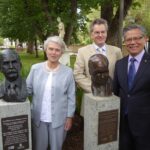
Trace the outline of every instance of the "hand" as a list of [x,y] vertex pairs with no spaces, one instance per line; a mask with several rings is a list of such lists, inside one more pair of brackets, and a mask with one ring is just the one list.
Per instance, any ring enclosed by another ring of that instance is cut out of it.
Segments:
[[71,129],[73,121],[73,118],[67,117],[65,124],[64,130],[67,131]]

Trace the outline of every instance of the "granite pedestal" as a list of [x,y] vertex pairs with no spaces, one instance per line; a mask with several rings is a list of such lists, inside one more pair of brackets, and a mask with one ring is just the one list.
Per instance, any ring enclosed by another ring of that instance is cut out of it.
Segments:
[[84,150],[118,150],[119,140],[119,123],[120,103],[120,99],[117,97],[113,95],[114,96],[104,97],[98,97],[94,96],[91,94],[85,94],[84,101]]
[[2,101],[4,100],[0,99],[0,150],[32,150],[31,137],[31,117],[30,108],[30,104],[29,100],[27,100],[24,102],[15,103],[14,101],[13,103]]

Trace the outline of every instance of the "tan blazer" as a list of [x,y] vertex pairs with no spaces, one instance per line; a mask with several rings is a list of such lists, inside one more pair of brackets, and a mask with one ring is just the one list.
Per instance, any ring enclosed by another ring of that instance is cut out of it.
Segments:
[[[89,73],[88,62],[89,58],[93,55],[96,54],[96,50],[93,45],[94,44],[89,44],[91,45],[88,45],[79,49],[78,52],[76,60],[74,67],[74,75],[76,83],[86,92],[91,92],[91,78]],[[108,45],[106,43],[106,57],[108,58],[109,64],[109,73],[111,77],[112,78],[113,78],[114,70],[116,61],[122,58],[122,53],[120,48],[114,46]]]

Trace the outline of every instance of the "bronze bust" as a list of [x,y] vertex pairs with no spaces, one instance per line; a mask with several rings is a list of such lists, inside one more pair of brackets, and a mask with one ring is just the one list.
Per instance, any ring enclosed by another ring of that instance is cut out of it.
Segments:
[[26,100],[27,96],[26,82],[25,79],[22,79],[20,73],[22,65],[18,54],[13,50],[9,49],[5,49],[0,52],[0,69],[3,74],[4,74],[5,78],[0,85],[0,98],[3,98],[5,101],[10,102],[24,102]]
[[91,80],[92,82],[91,86],[92,92],[94,96],[108,96],[112,95],[112,80],[110,76],[109,75],[109,71],[108,67],[109,63],[107,57],[101,54],[94,54],[96,55],[92,55],[89,59],[88,64],[89,68],[89,72],[91,76]]

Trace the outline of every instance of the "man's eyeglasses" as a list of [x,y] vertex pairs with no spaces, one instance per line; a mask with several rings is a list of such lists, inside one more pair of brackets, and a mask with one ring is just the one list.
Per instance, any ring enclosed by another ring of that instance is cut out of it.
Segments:
[[99,31],[101,32],[97,31],[93,31],[93,34],[97,36],[101,34],[104,35],[102,34],[106,34],[106,31]]
[[137,42],[141,40],[143,37],[144,36],[138,36],[140,37],[136,37],[128,38],[124,40],[126,44],[127,43],[131,43],[133,41]]

